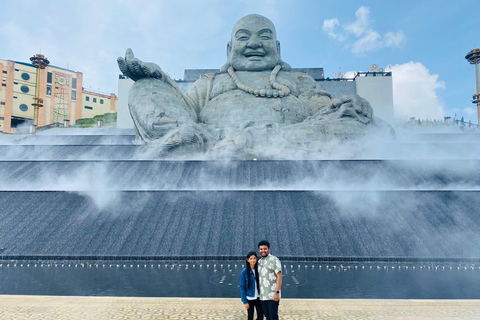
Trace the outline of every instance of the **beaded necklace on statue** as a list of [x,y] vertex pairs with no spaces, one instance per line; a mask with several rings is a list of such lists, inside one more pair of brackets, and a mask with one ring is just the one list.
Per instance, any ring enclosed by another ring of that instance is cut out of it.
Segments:
[[257,89],[246,85],[242,83],[236,74],[232,66],[228,67],[228,73],[239,89],[245,92],[256,96],[267,97],[284,97],[289,95],[290,91],[289,87],[281,84],[276,81],[276,77],[278,73],[281,69],[281,65],[276,65],[271,73],[270,78],[270,84],[273,89]]

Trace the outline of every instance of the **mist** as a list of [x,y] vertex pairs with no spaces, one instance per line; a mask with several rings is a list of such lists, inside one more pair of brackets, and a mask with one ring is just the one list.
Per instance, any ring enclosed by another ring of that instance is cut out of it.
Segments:
[[[138,141],[132,131],[101,128],[86,129],[59,128],[34,135],[0,135],[0,193],[11,192],[22,198],[22,192],[53,192],[58,199],[73,194],[77,207],[71,212],[87,223],[99,219],[114,223],[118,219],[139,219],[147,214],[156,226],[164,225],[165,238],[176,237],[168,231],[169,220],[189,234],[185,241],[195,241],[196,252],[204,252],[209,247],[200,230],[195,231],[190,221],[208,219],[209,235],[224,238],[221,227],[237,232],[265,237],[283,248],[278,252],[287,255],[335,255],[441,257],[478,257],[480,253],[475,245],[480,239],[475,230],[476,223],[471,218],[479,200],[474,196],[480,189],[478,170],[480,163],[480,138],[477,133],[418,130],[397,127],[395,136],[369,135],[352,140],[336,139],[318,139],[309,146],[314,152],[293,148],[281,139],[245,153],[227,149],[205,152],[182,153],[181,149],[162,155]],[[224,248],[219,247],[211,254],[240,254],[258,239],[238,237]],[[271,228],[254,231],[245,226],[245,220],[278,215],[278,222]],[[295,241],[312,233],[316,236],[303,240],[325,249],[309,253],[296,248]],[[157,254],[166,254],[172,250],[187,250],[185,246],[177,248],[159,246]],[[279,231],[293,233],[291,240],[280,240]],[[334,230],[340,226],[344,228],[337,241]],[[322,244],[324,236],[334,242]],[[216,218],[223,222],[214,227]],[[288,220],[288,227],[280,222]]]
[[[155,149],[148,148],[135,138],[131,131],[96,128],[90,129],[70,128],[66,130],[59,129],[35,135],[0,135],[0,159],[2,163],[0,185],[0,190],[32,190],[81,191],[186,190],[310,190],[314,191],[343,190],[478,190],[480,186],[478,167],[480,159],[480,136],[474,133],[419,133],[406,129],[398,129],[395,138],[369,136],[353,140],[313,141],[318,151],[292,150],[280,140],[278,144],[271,143],[249,154],[226,150],[206,153],[200,151],[188,154],[177,152],[160,156]],[[263,176],[249,177],[241,176],[239,171],[246,160],[249,168],[256,168]]]

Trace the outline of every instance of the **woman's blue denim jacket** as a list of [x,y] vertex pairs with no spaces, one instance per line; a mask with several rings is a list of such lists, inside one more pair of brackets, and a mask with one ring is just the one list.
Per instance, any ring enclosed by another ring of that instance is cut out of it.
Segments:
[[[251,268],[247,267],[248,268],[245,268],[241,271],[239,284],[241,295],[241,299],[244,304],[248,304],[247,296],[252,297],[256,296],[255,295],[255,278]],[[247,275],[249,278],[248,285],[248,289],[247,286]]]

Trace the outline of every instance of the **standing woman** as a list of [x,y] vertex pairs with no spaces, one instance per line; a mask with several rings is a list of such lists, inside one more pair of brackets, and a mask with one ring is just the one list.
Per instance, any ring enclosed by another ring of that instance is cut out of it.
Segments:
[[242,271],[240,275],[240,283],[239,283],[241,295],[241,299],[248,313],[248,320],[254,320],[254,309],[258,310],[257,311],[257,320],[264,320],[260,298],[259,300],[259,292],[260,288],[259,283],[258,266],[257,262],[258,260],[257,256],[255,252],[249,252],[246,257],[246,267]]

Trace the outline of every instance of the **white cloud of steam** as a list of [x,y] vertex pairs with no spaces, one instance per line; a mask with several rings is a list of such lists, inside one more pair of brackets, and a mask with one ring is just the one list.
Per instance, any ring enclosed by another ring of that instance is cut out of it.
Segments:
[[332,192],[318,193],[328,196],[332,200],[333,200],[339,210],[338,214],[347,216],[352,215],[371,218],[379,216],[381,213],[380,207],[384,206],[385,199],[383,197],[386,193],[371,191],[353,191],[351,192]]
[[439,80],[438,74],[431,74],[429,70],[421,63],[412,61],[404,64],[391,66],[392,74],[395,118],[406,119],[410,117],[414,117],[422,119],[443,119],[445,113],[444,106],[437,95],[437,90],[445,88],[445,83]]
[[355,13],[356,19],[353,23],[341,24],[338,18],[324,20],[323,29],[329,37],[341,42],[347,41],[349,42],[348,46],[354,54],[359,55],[368,52],[376,51],[383,48],[398,47],[402,46],[406,40],[406,36],[402,30],[395,32],[386,32],[382,37],[378,31],[377,31],[372,28],[373,22],[370,17],[370,8],[362,6]]
[[99,210],[103,210],[108,206],[114,204],[120,196],[119,192],[111,188],[114,183],[111,176],[106,172],[105,167],[94,163],[89,167],[84,167],[74,172],[73,176],[65,175],[63,174],[52,179],[48,172],[44,172],[42,179],[48,179],[44,186],[48,186],[48,190],[58,190],[75,192],[92,200]]

